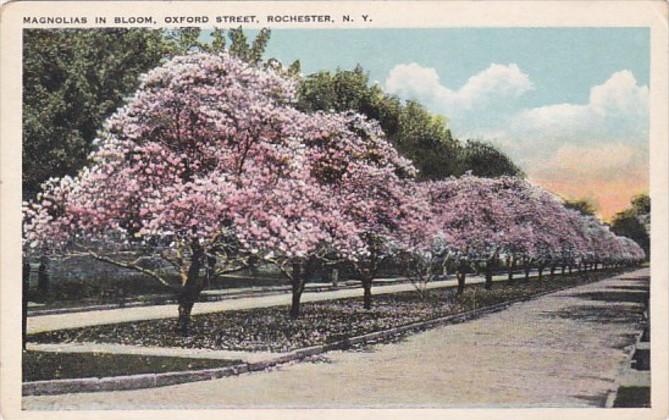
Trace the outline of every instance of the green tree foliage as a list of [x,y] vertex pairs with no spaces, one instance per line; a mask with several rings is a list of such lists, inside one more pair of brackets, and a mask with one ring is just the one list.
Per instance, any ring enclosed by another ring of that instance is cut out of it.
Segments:
[[564,205],[565,207],[579,211],[582,215],[589,216],[595,216],[596,211],[594,205],[587,199],[577,199],[575,200],[565,200]]
[[301,84],[298,107],[304,111],[331,110],[338,111],[355,110],[379,122],[383,130],[402,155],[412,160],[420,172],[419,176],[423,179],[441,179],[453,175],[461,175],[467,171],[471,171],[477,175],[494,177],[504,175],[523,176],[522,171],[505,155],[489,144],[477,141],[469,141],[463,146],[457,139],[453,138],[444,117],[431,114],[420,103],[413,101],[402,102],[397,97],[385,94],[377,84],[370,84],[367,73],[358,65],[352,70],[322,71],[306,76]]
[[91,149],[91,143],[105,118],[123,103],[125,95],[135,90],[138,84],[138,76],[159,63],[164,54],[163,38],[159,32],[139,29],[75,30],[68,29],[50,30],[31,29],[24,32],[23,71],[23,198],[33,197],[41,183],[52,176],[60,177],[74,172],[83,166]]
[[446,127],[446,121],[443,117],[431,115],[422,105],[414,101],[407,101],[400,111],[397,135],[393,139],[399,151],[406,157],[412,160],[420,171],[419,174],[421,179],[442,179],[452,175],[460,175],[463,171],[459,160],[460,146],[458,141],[452,138],[450,131]]
[[631,204],[638,216],[646,215],[650,215],[651,207],[649,194],[640,194],[632,198]]
[[505,154],[488,143],[476,140],[467,140],[464,146],[460,151],[460,165],[466,170],[471,170],[473,175],[481,177],[493,178],[507,175],[525,177],[524,172],[514,164],[512,160]]
[[649,233],[646,227],[650,222],[650,197],[646,194],[642,194],[632,198],[630,207],[616,214],[611,221],[611,229],[616,235],[625,236],[637,242],[643,248],[648,258],[650,254],[650,242]]

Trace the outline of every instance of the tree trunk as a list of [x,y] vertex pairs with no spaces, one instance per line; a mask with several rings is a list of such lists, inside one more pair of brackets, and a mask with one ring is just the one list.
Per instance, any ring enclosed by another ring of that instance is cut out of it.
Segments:
[[491,268],[489,264],[486,265],[485,278],[485,286],[484,286],[486,290],[490,290],[492,287],[493,278],[492,271],[492,266]]
[[27,326],[27,317],[28,297],[29,287],[30,269],[30,265],[28,262],[24,262],[22,269],[22,349],[25,350],[26,348]]
[[212,286],[215,275],[215,266],[217,261],[216,257],[212,256],[207,256],[206,259],[207,266],[206,267],[206,274],[204,283],[203,287],[208,288]]
[[568,267],[568,272],[571,276],[572,272],[572,264],[569,264]]
[[561,267],[561,274],[564,275],[566,270],[566,266],[563,264]]
[[508,264],[508,279],[509,281],[513,280],[513,271],[515,263],[514,259],[512,258],[510,258]]
[[461,271],[460,270],[457,274],[458,285],[457,290],[457,295],[462,295],[464,291],[466,273]]
[[49,287],[49,278],[47,270],[48,268],[48,260],[45,256],[40,259],[40,264],[38,270],[38,289],[40,294],[44,299],[47,296]]
[[539,266],[538,269],[538,279],[541,280],[543,279],[543,274],[544,268],[543,266]]
[[555,269],[557,268],[553,265],[551,265],[550,270],[550,277],[553,278],[555,274]]
[[363,287],[364,291],[364,302],[363,307],[368,310],[371,309],[371,305],[372,295],[371,296],[372,279],[370,278],[364,278],[362,282]]
[[530,270],[530,266],[529,263],[526,262],[524,265],[524,277],[525,281],[529,281]]
[[302,292],[303,292],[305,280],[305,273],[304,264],[300,262],[295,262],[292,266],[292,276],[291,280],[292,292],[292,296],[290,313],[290,317],[294,319],[298,318],[300,314],[300,301]]
[[189,326],[192,309],[203,287],[200,277],[200,269],[202,265],[204,253],[199,245],[192,245],[193,251],[186,281],[183,285],[177,299],[178,301],[178,313],[177,330],[181,335],[185,337],[189,335]]
[[178,314],[178,321],[177,330],[183,337],[187,337],[190,333],[189,328],[191,312],[195,302],[195,298],[194,298],[188,293],[181,293],[179,297]]
[[339,271],[338,268],[333,268],[331,271],[331,279],[333,288],[338,288],[339,275]]

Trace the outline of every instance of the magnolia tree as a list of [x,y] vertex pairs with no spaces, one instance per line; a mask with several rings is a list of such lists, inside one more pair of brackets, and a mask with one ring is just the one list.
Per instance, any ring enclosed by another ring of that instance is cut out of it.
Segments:
[[[412,177],[415,170],[408,160],[402,158],[385,139],[378,125],[355,113],[318,113],[295,115],[295,121],[301,128],[302,152],[305,158],[300,162],[305,176],[291,193],[257,198],[256,206],[269,210],[271,220],[264,223],[268,230],[263,232],[255,231],[240,232],[244,243],[260,251],[261,258],[274,264],[289,277],[293,286],[292,317],[298,317],[300,298],[307,278],[318,268],[329,263],[348,261],[355,267],[363,283],[366,309],[371,306],[371,282],[377,270],[379,261],[389,255],[388,241],[402,219],[408,196],[404,193],[402,178]],[[269,238],[274,237],[288,236],[293,239],[290,245],[282,246]]]
[[[48,181],[37,201],[24,205],[25,245],[30,248],[80,252],[115,265],[139,271],[173,288],[168,275],[150,268],[146,257],[149,250],[173,266],[178,273],[179,329],[186,335],[193,305],[205,283],[201,272],[204,267],[211,276],[240,268],[249,256],[262,251],[254,245],[266,239],[263,249],[269,247],[301,261],[309,256],[316,245],[347,236],[346,221],[337,220],[334,232],[323,233],[329,226],[319,218],[324,212],[337,219],[329,198],[314,186],[306,159],[303,125],[308,119],[291,107],[295,97],[295,84],[269,70],[259,70],[227,55],[196,54],[176,58],[143,76],[140,88],[128,104],[109,118],[99,140],[99,147],[90,157],[91,164],[75,177]],[[138,258],[126,258],[114,247],[139,251]],[[273,217],[271,212],[281,208],[282,215]],[[285,229],[282,223],[293,223]]]
[[490,288],[492,281],[492,267],[506,241],[506,237],[509,233],[511,218],[510,210],[500,193],[499,184],[497,180],[466,175],[459,178],[451,178],[447,180],[434,182],[428,185],[435,223],[449,236],[450,240],[447,245],[443,261],[444,270],[451,269],[455,271],[458,279],[458,293],[463,293],[466,273],[472,269],[478,272],[484,272],[486,277],[486,287]]
[[587,253],[584,259],[593,270],[597,270],[600,264],[604,264],[614,256],[614,248],[617,244],[616,237],[609,229],[595,218],[591,216],[582,216],[582,225],[588,239]]
[[363,248],[358,253],[342,252],[346,248],[335,248],[332,253],[337,258],[347,261],[361,280],[364,292],[364,308],[371,308],[371,287],[381,262],[396,252],[397,235],[410,221],[420,209],[420,201],[410,191],[416,171],[410,161],[401,157],[389,142],[378,124],[356,113],[334,114],[318,113],[308,117],[314,129],[305,138],[310,169],[314,181],[329,195],[335,199],[337,212],[346,220],[351,221],[356,229],[350,236],[358,239]]
[[631,239],[623,236],[618,236],[617,239],[619,241],[621,254],[619,256],[619,263],[629,265],[637,264],[641,262],[645,259],[645,253],[641,246]]
[[546,266],[550,266],[553,274],[555,264],[567,263],[571,270],[573,264],[587,249],[587,237],[579,228],[578,213],[566,208],[557,197],[537,186],[531,184],[524,180],[514,181],[520,190],[524,191],[525,200],[529,205],[529,210],[524,217],[522,222],[528,225],[532,231],[527,240],[532,242],[529,252],[522,256],[525,270],[525,277],[529,278],[529,271],[531,266],[537,267],[540,279]]
[[428,284],[443,274],[443,262],[450,237],[438,224],[434,214],[430,197],[431,193],[431,183],[413,183],[406,186],[406,195],[412,197],[405,209],[402,221],[392,240],[392,246],[403,270],[423,299],[426,297]]

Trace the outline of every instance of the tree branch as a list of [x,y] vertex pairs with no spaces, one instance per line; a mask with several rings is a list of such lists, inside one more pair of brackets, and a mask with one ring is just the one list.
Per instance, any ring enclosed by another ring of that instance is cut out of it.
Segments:
[[124,262],[113,259],[107,256],[101,255],[90,249],[83,246],[80,246],[86,254],[97,260],[104,262],[123,268],[135,270],[156,280],[165,286],[173,290],[177,289],[160,275],[156,272],[137,265],[137,262],[142,259],[141,257],[132,262]]

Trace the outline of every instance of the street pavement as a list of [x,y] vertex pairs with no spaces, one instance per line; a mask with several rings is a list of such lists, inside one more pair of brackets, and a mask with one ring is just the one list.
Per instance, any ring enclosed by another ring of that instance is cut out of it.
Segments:
[[615,388],[616,377],[626,358],[625,347],[633,343],[637,333],[649,282],[649,269],[642,269],[514,304],[507,309],[463,323],[436,328],[395,343],[374,345],[362,351],[336,351],[325,354],[315,361],[289,364],[268,372],[258,372],[214,380],[144,390],[23,397],[23,409],[143,409],[166,408],[318,408],[501,407],[602,407],[608,393]]

